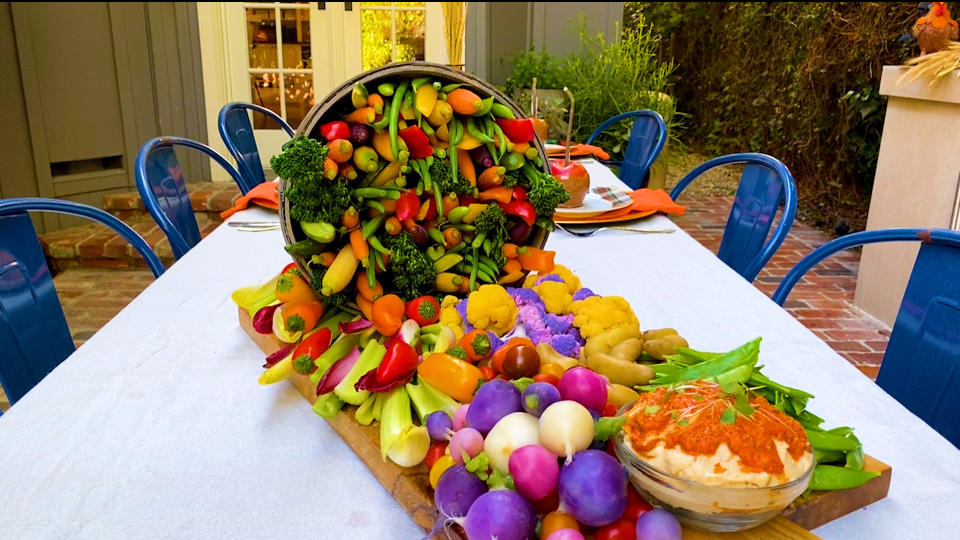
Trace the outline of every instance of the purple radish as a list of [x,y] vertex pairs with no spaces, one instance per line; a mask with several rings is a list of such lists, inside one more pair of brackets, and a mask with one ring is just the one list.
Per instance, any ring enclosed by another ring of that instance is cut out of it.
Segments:
[[462,465],[454,465],[444,472],[437,484],[434,497],[436,507],[443,518],[461,518],[466,516],[469,509],[477,498],[487,492],[486,484],[469,471]]
[[447,441],[453,433],[453,424],[450,416],[444,411],[437,410],[427,416],[425,424],[432,441]]
[[536,517],[534,508],[529,502],[516,492],[505,490],[494,490],[486,493],[477,498],[471,506],[462,524],[468,538],[474,539],[523,540],[533,537],[536,524]]
[[562,467],[559,474],[558,491],[560,502],[577,521],[592,527],[600,527],[608,525],[620,518],[627,506],[627,475],[618,461],[607,453],[599,450],[585,450],[575,454],[570,462]]
[[468,426],[466,416],[469,408],[469,404],[462,404],[455,412],[453,418],[453,430],[458,431]]
[[511,242],[524,246],[532,231],[532,227],[521,220],[515,225],[514,225],[510,231]]
[[663,509],[658,508],[649,511],[640,516],[636,524],[636,540],[679,540],[683,537],[681,526],[675,517],[669,512]]
[[558,529],[545,539],[548,540],[585,540],[585,537],[578,531],[574,529]]
[[473,161],[477,164],[480,169],[486,169],[495,166],[496,163],[488,150],[485,146],[481,145],[481,146],[469,150],[469,154]]
[[371,139],[372,131],[370,127],[362,124],[350,124],[350,133],[351,131],[350,139],[353,144],[356,145],[366,144]]
[[545,409],[554,403],[560,400],[560,394],[556,387],[551,384],[544,382],[535,382],[527,387],[522,393],[521,402],[524,410],[535,417],[539,417]]
[[457,464],[465,464],[465,461],[474,457],[484,450],[484,440],[482,435],[475,429],[467,427],[460,430],[453,434],[450,440],[448,448],[450,455]]
[[470,426],[484,435],[489,432],[498,421],[509,414],[522,411],[520,393],[516,386],[509,382],[501,379],[494,379],[482,385],[476,393],[467,412],[467,421]]

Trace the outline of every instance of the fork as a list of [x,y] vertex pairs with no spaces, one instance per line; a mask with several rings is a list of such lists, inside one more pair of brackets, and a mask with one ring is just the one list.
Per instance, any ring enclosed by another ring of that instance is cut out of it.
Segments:
[[231,221],[233,222],[228,222],[228,226],[233,227],[243,228],[250,227],[280,227],[280,221]]
[[605,226],[583,231],[578,231],[563,226],[562,224],[556,223],[557,228],[571,235],[579,237],[589,237],[603,230],[618,230],[622,231],[646,234],[672,233],[676,230],[674,228],[654,229],[641,229],[624,226]]

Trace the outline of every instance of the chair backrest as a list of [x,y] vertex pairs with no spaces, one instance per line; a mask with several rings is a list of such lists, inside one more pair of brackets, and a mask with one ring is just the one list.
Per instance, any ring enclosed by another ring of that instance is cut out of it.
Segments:
[[11,403],[15,402],[74,351],[74,345],[39,241],[28,211],[49,211],[89,218],[107,226],[129,241],[142,255],[156,277],[165,271],[160,261],[143,239],[133,230],[115,217],[99,209],[68,201],[30,198],[0,199],[0,352],[0,381]]
[[[777,250],[789,233],[796,214],[797,204],[797,191],[793,177],[785,165],[778,160],[765,154],[742,153],[718,157],[701,164],[680,180],[670,194],[675,201],[692,181],[710,169],[728,164],[745,164],[733,205],[731,209],[718,252],[718,258],[751,282]],[[784,208],[777,227],[771,235],[770,230],[781,202]]]
[[137,156],[135,172],[137,187],[145,206],[169,240],[174,257],[178,259],[201,240],[199,228],[195,218],[179,162],[174,151],[174,145],[196,149],[206,154],[224,168],[240,186],[244,182],[239,173],[224,157],[211,148],[201,143],[180,137],[159,137],[150,140],[141,147]]
[[662,151],[666,143],[667,135],[667,128],[663,119],[657,112],[650,110],[636,110],[614,116],[605,121],[588,137],[586,144],[592,144],[606,129],[620,121],[628,118],[635,117],[620,168],[620,179],[630,187],[636,189],[644,186],[649,169]]
[[244,181],[243,185],[239,185],[244,195],[251,189],[266,180],[249,115],[248,110],[260,113],[275,122],[293,138],[294,131],[284,120],[271,110],[263,107],[247,103],[233,102],[224,106],[219,113],[218,126],[221,137],[229,152],[236,160],[238,169]]
[[896,241],[920,241],[921,245],[899,310],[877,378],[877,383],[893,397],[960,448],[960,325],[960,243],[960,231],[913,229],[890,229],[850,234],[827,243],[806,256],[786,275],[772,298],[782,305],[791,290],[807,271],[827,257],[841,250],[872,243]]

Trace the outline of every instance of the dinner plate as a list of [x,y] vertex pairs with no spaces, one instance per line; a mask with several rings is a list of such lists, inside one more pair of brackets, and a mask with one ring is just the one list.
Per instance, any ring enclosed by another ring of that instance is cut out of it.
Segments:
[[632,212],[625,214],[612,217],[606,217],[601,214],[597,216],[576,218],[563,217],[555,215],[553,221],[559,224],[592,224],[617,223],[631,221],[647,217],[657,213],[656,211],[647,211],[643,212]]
[[584,218],[593,217],[606,212],[621,209],[629,206],[634,203],[628,192],[617,189],[608,191],[606,195],[600,195],[595,190],[591,189],[584,198],[583,205],[573,208],[557,208],[554,217],[562,219],[569,218]]

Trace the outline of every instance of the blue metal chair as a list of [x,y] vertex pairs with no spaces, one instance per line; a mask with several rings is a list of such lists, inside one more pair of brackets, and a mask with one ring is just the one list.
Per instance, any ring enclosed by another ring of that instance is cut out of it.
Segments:
[[[741,153],[723,156],[709,160],[692,170],[675,186],[670,195],[675,201],[692,181],[710,169],[728,164],[745,164],[733,205],[724,232],[718,254],[719,258],[749,281],[753,280],[777,250],[789,233],[796,214],[797,204],[797,191],[793,177],[785,165],[771,156],[757,153]],[[784,208],[780,221],[768,240],[768,235],[781,201]]]
[[199,228],[191,205],[180,165],[174,151],[174,146],[182,146],[199,150],[206,154],[224,168],[239,185],[243,185],[244,181],[238,171],[221,155],[211,148],[201,143],[181,137],[159,137],[150,140],[141,147],[136,158],[135,172],[137,187],[146,208],[166,235],[170,243],[174,257],[178,259],[201,240]]
[[115,217],[99,209],[70,201],[35,198],[14,198],[0,200],[0,352],[0,382],[12,405],[75,350],[74,345],[35,229],[27,211],[47,211],[88,218],[107,226],[130,242],[142,256],[155,276],[159,277],[164,270],[160,261],[144,240],[131,228]]
[[921,243],[877,378],[878,385],[955,445],[960,447],[960,328],[960,246],[960,232],[938,229],[889,229],[854,233],[834,240],[818,248],[799,261],[784,278],[771,298],[781,306],[796,283],[813,267],[826,258],[842,250],[878,242],[917,241]]
[[592,144],[606,129],[624,119],[636,117],[633,123],[625,152],[623,161],[606,161],[607,164],[620,166],[620,179],[633,189],[647,186],[649,170],[664,148],[667,138],[667,128],[663,119],[657,112],[650,110],[637,110],[620,114],[612,117],[603,122],[587,139],[586,144]]
[[259,153],[254,136],[253,129],[247,110],[261,113],[279,125],[290,137],[294,137],[294,130],[280,117],[272,111],[264,107],[242,102],[233,102],[224,106],[219,113],[218,128],[222,139],[230,153],[235,159],[244,182],[240,187],[244,194],[257,185],[266,181]]

